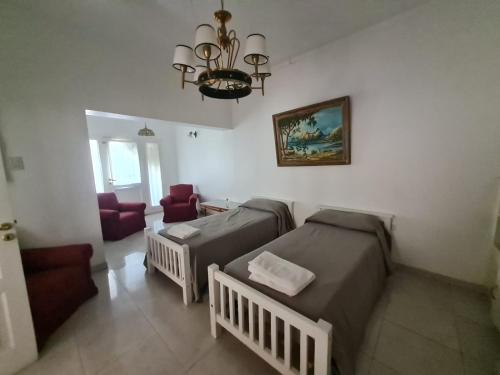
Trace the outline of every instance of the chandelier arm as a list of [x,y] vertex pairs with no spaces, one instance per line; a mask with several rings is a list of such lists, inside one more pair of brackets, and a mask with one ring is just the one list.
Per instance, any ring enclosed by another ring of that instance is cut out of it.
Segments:
[[261,90],[262,94],[263,97],[264,95],[264,84],[265,78],[263,75],[261,78],[261,86],[251,86],[251,89],[254,90]]
[[234,55],[233,57],[232,55],[231,68],[234,68],[236,61],[236,59],[239,52],[240,47],[240,43],[239,39],[235,36],[231,39],[231,41],[233,48],[233,52],[235,48],[236,45],[236,49]]

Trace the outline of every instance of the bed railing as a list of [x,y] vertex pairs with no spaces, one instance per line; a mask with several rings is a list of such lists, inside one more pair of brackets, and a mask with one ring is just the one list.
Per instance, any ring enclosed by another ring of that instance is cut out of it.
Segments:
[[220,271],[218,265],[212,264],[208,269],[211,333],[216,339],[220,334],[220,328],[223,327],[282,374],[300,374],[331,375],[331,360],[332,328],[331,324],[321,319],[315,322]]
[[183,288],[183,299],[185,306],[192,302],[192,291],[191,274],[189,252],[189,247],[186,245],[180,245],[168,239],[153,232],[152,228],[145,228],[145,235],[147,246],[147,264],[148,272],[152,273],[157,269],[175,282]]

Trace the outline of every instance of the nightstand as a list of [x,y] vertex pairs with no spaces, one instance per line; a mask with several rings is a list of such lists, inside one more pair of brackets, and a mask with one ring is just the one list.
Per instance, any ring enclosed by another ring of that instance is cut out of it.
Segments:
[[204,215],[210,215],[227,211],[231,209],[238,208],[241,203],[231,201],[223,200],[216,200],[210,201],[200,203],[201,213]]

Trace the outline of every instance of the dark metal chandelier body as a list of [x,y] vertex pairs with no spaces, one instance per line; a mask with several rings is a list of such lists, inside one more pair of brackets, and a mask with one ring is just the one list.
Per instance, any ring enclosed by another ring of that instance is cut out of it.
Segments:
[[[194,49],[185,45],[177,45],[174,56],[173,67],[182,72],[182,89],[186,82],[197,86],[202,95],[218,99],[238,99],[249,95],[253,89],[259,89],[264,96],[264,84],[265,78],[271,75],[268,63],[269,57],[266,52],[265,37],[261,34],[251,34],[247,37],[244,60],[248,64],[253,65],[253,72],[249,74],[234,67],[240,47],[240,42],[234,30],[227,31],[226,24],[231,20],[231,13],[224,9],[223,0],[221,0],[221,9],[215,12],[214,16],[218,24],[217,30],[208,24],[200,24],[196,30]],[[203,65],[194,65],[195,56],[203,61]],[[261,83],[259,87],[252,86],[252,78]],[[186,79],[186,73],[193,73],[193,80]]]

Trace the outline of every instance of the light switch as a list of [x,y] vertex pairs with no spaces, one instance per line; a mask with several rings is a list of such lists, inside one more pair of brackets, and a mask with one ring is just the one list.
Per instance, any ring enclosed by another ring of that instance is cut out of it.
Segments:
[[24,165],[23,158],[21,157],[8,157],[7,160],[7,167],[10,171],[23,170],[24,170]]

